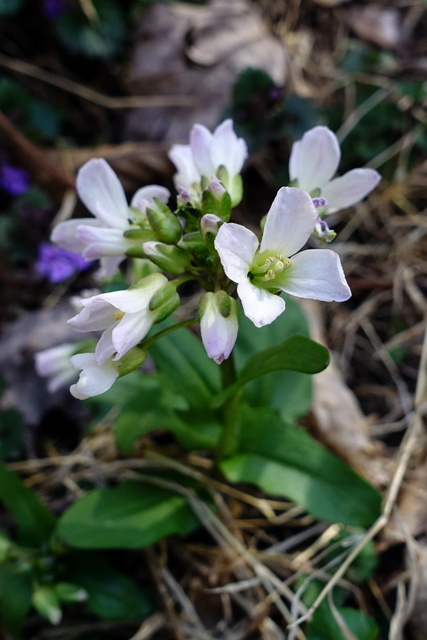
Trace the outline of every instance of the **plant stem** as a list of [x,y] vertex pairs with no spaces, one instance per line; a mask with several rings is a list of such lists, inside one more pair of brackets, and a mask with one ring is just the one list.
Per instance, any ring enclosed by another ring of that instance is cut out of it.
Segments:
[[187,320],[186,320],[166,328],[148,339],[141,343],[140,347],[145,350],[149,348],[156,341],[164,336],[169,334],[178,329],[188,326],[197,322],[197,318],[192,318]]
[[[240,419],[239,410],[240,390],[234,395],[227,399],[222,408],[223,416],[223,427],[217,448],[217,459],[219,460],[230,457],[236,453],[238,448],[240,431]],[[233,354],[231,354],[228,359],[223,361],[220,366],[222,388],[224,389],[233,384],[236,380],[236,374]]]

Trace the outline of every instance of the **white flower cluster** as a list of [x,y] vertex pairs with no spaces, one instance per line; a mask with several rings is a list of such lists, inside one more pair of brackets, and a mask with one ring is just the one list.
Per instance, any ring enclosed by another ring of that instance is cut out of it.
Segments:
[[146,275],[127,290],[100,294],[81,300],[81,311],[68,322],[79,332],[101,331],[94,353],[77,353],[68,346],[37,357],[39,373],[52,377],[52,390],[70,377],[63,372],[65,359],[73,353],[70,364],[81,372],[78,382],[71,387],[71,394],[81,399],[102,393],[120,376],[140,366],[145,358],[142,342],[153,325],[167,318],[181,303],[176,289],[183,281],[198,280],[206,288],[199,305],[199,320],[202,340],[209,357],[219,364],[230,355],[238,334],[238,310],[235,295],[240,300],[245,315],[258,327],[270,324],[285,310],[285,302],[279,293],[286,292],[299,297],[327,301],[345,301],[351,296],[338,254],[324,248],[301,250],[312,234],[324,241],[330,241],[334,235],[322,217],[359,202],[379,183],[379,173],[370,169],[356,169],[334,179],[340,158],[340,149],[335,135],[327,127],[314,127],[292,146],[289,169],[292,186],[279,189],[268,213],[260,240],[250,229],[230,221],[231,210],[242,198],[241,170],[248,153],[245,142],[234,133],[232,120],[225,120],[212,134],[203,125],[195,125],[191,132],[189,145],[174,145],[168,154],[177,168],[175,183],[178,193],[178,208],[174,212],[167,206],[171,194],[164,187],[153,185],[139,189],[128,205],[122,185],[111,167],[103,159],[93,159],[81,168],[77,177],[77,193],[94,217],[70,220],[59,224],[53,231],[52,240],[61,246],[82,254],[88,260],[99,259],[105,273],[112,275],[125,258],[144,259]]

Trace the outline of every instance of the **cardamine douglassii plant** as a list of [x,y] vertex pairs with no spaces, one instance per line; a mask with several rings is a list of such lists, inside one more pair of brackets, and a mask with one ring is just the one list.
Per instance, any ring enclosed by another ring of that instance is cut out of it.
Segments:
[[[53,229],[52,241],[64,249],[81,254],[86,261],[100,260],[102,274],[111,278],[126,258],[138,266],[133,271],[141,276],[126,290],[108,292],[81,299],[78,313],[68,321],[77,332],[99,332],[100,336],[92,350],[88,346],[93,340],[59,346],[36,354],[36,370],[49,379],[49,389],[55,390],[73,377],[68,361],[81,374],[69,391],[80,400],[104,393],[121,377],[140,367],[144,362],[150,345],[171,331],[199,322],[202,341],[208,357],[222,367],[224,386],[232,384],[235,377],[232,355],[239,329],[239,309],[258,329],[273,322],[286,308],[282,292],[298,297],[326,301],[346,301],[351,295],[338,254],[325,246],[336,237],[324,218],[329,214],[357,203],[376,187],[381,177],[373,169],[355,169],[334,179],[340,160],[340,148],[335,134],[324,126],[314,127],[292,146],[289,165],[290,186],[280,188],[262,222],[262,231],[259,236],[244,226],[230,221],[233,209],[242,199],[241,171],[247,155],[247,144],[234,133],[232,120],[225,120],[212,132],[197,123],[191,131],[189,145],[173,145],[168,155],[178,170],[173,179],[178,192],[175,212],[168,205],[172,194],[165,188],[157,185],[144,186],[137,191],[128,204],[124,190],[117,176],[104,159],[92,159],[78,171],[77,193],[93,217],[63,221]],[[197,317],[186,319],[156,333],[152,330],[174,313],[181,304],[179,287],[189,281],[196,281],[200,291]],[[311,236],[317,239],[317,248],[303,249]]]

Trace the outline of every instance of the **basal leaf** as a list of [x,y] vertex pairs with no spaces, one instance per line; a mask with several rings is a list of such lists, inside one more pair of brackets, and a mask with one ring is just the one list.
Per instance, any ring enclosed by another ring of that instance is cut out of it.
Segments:
[[221,469],[229,481],[236,482],[251,482],[270,494],[283,496],[291,499],[302,506],[310,513],[318,518],[356,526],[369,527],[380,513],[381,498],[378,492],[343,461],[325,448],[301,428],[285,423],[274,410],[246,408],[242,410],[240,443],[238,448],[239,454],[221,462]]
[[171,491],[140,482],[126,482],[118,487],[92,491],[72,505],[59,520],[57,532],[69,545],[84,548],[140,548],[148,546],[173,533],[184,535],[198,525],[198,521],[184,498]]
[[[307,628],[306,635],[306,640],[343,640],[343,633],[330,608],[327,603],[323,603],[315,612]],[[356,640],[375,640],[378,636],[378,630],[377,626],[373,620],[361,611],[347,607],[337,607],[337,611],[343,622]]]

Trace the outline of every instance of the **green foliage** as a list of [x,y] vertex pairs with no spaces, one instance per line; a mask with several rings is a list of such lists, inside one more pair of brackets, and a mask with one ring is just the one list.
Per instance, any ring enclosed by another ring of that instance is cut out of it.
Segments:
[[215,398],[214,406],[220,406],[229,397],[235,394],[238,389],[250,381],[279,370],[289,370],[307,374],[318,373],[326,368],[329,362],[329,354],[326,348],[303,336],[294,336],[273,347],[260,351],[250,358],[239,373],[237,380],[234,384],[227,388]]
[[184,535],[196,527],[198,522],[184,497],[169,490],[147,485],[142,482],[127,482],[117,487],[90,492],[71,506],[60,519],[57,531],[59,536],[70,545],[78,547],[99,549],[114,548],[141,548],[152,544],[173,533]]
[[[327,603],[322,603],[313,616],[305,633],[307,640],[343,640],[344,634]],[[336,615],[357,640],[375,640],[378,636],[378,629],[374,621],[361,611],[352,608],[336,607]]]
[[219,467],[230,482],[251,482],[270,494],[288,497],[305,508],[310,513],[318,518],[363,527],[370,526],[380,513],[381,497],[377,491],[340,459],[327,450],[302,429],[283,421],[275,411],[266,408],[260,409],[247,408],[242,410],[241,418],[240,441],[238,447],[238,454],[221,462]]
[[[312,386],[311,377],[303,373],[283,370],[272,372],[245,385],[245,401],[252,406],[268,406],[276,408],[285,420],[293,420],[306,414],[310,408],[312,396]],[[247,360],[260,350],[268,349],[295,335],[302,335],[308,337],[308,326],[299,304],[289,296],[284,296],[286,301],[286,312],[278,317],[274,323],[259,329],[245,316],[241,316],[238,337],[234,351],[237,367],[239,371],[243,368]]]
[[14,640],[18,640],[22,637],[21,632],[21,628],[29,611],[31,606],[32,590],[32,583],[31,574],[28,567],[23,566],[18,572],[12,563],[10,563],[0,565],[0,620],[2,625],[12,636]]
[[116,569],[99,553],[79,551],[71,553],[67,560],[67,576],[77,584],[84,588],[88,595],[87,604],[91,611],[103,619],[118,620],[129,620],[145,618],[153,611],[153,603],[149,593],[132,580]]
[[93,5],[97,14],[92,21],[82,12],[81,8],[78,4],[74,9],[63,14],[55,22],[55,30],[60,40],[71,52],[93,58],[110,59],[117,55],[124,40],[126,31],[124,19],[118,3],[111,2],[107,0],[94,0]]
[[0,500],[4,505],[13,515],[18,525],[18,539],[22,544],[30,546],[37,546],[43,544],[54,530],[56,520],[54,516],[42,502],[38,498],[35,493],[24,484],[13,472],[9,471],[4,464],[0,464]]

